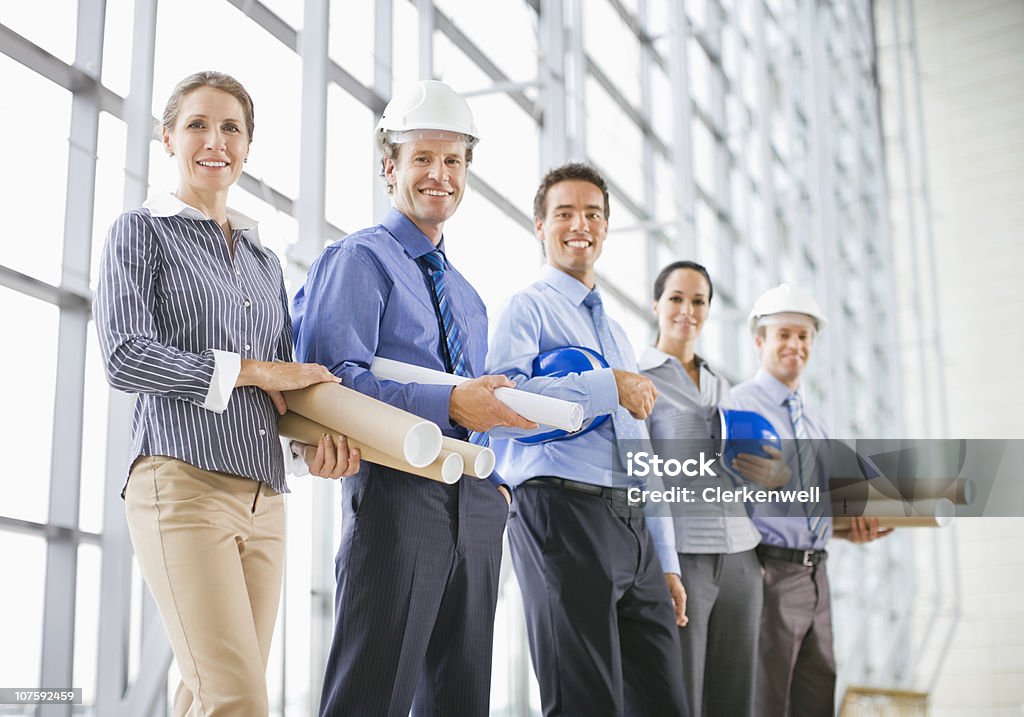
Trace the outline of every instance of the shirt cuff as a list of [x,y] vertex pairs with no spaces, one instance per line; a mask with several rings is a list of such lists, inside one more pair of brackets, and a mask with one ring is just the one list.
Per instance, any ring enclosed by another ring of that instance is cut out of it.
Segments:
[[309,475],[309,469],[304,457],[304,444],[298,441],[292,440],[282,439],[282,444],[284,455],[284,463],[286,472],[297,477],[301,477]]
[[213,349],[215,364],[214,371],[206,397],[202,407],[213,412],[222,413],[226,410],[239,374],[241,357],[238,353],[224,351]]
[[405,409],[437,424],[443,431],[450,428],[454,425],[450,418],[450,398],[454,385],[419,384],[417,388],[417,404],[415,408]]
[[674,539],[674,528],[671,517],[665,516],[663,517],[648,517],[647,522],[655,546],[655,550],[662,567],[662,572],[669,573],[681,574],[681,569]]
[[587,384],[587,392],[590,398],[590,407],[589,418],[614,412],[619,405],[618,396],[618,391],[613,369],[608,368],[582,372],[580,376]]

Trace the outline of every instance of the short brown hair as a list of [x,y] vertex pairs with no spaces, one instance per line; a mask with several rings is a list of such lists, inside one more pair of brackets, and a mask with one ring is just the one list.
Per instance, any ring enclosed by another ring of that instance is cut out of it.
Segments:
[[593,184],[601,190],[603,195],[605,221],[609,215],[609,194],[607,184],[602,175],[594,168],[586,164],[572,162],[549,170],[542,180],[534,198],[533,210],[535,220],[543,220],[546,214],[546,201],[549,190],[555,185],[563,181],[576,180],[585,181]]
[[252,98],[242,84],[226,73],[214,71],[202,71],[188,76],[179,82],[172,92],[165,106],[160,125],[167,131],[172,131],[177,121],[182,102],[189,93],[202,87],[209,87],[226,92],[238,100],[242,107],[249,141],[252,142],[254,131],[254,108]]
[[[392,141],[387,131],[382,131],[378,130],[375,134],[375,141],[380,157],[380,175],[384,180],[388,194],[392,194],[392,186],[387,181],[385,173],[385,159],[389,159],[394,162],[397,160],[400,144]],[[473,151],[474,145],[466,141],[465,160],[467,168],[471,165],[473,158]]]

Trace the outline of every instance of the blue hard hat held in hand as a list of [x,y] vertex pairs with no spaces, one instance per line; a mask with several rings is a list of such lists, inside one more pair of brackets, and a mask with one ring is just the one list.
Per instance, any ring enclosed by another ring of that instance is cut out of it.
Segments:
[[766,445],[782,451],[781,440],[775,428],[769,420],[757,412],[721,408],[719,411],[723,462],[727,467],[732,468],[732,459],[742,453],[767,458],[771,457],[763,450]]
[[[535,358],[532,365],[532,375],[556,378],[560,378],[576,373],[610,367],[602,355],[594,350],[578,346],[567,346],[553,349],[542,353]],[[514,439],[519,443],[531,445],[573,438],[589,432],[604,424],[609,418],[611,414],[604,414],[585,421],[579,430],[572,432],[557,429]]]

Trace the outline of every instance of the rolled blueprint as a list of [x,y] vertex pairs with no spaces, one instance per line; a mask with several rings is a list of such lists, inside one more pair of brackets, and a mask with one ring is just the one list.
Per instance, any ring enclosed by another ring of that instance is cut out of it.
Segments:
[[482,479],[490,476],[493,471],[496,460],[494,452],[488,447],[480,446],[467,442],[448,437],[442,437],[442,451],[448,451],[460,455],[464,462],[464,471],[466,475]]
[[858,501],[832,500],[832,506],[834,518],[861,516],[883,518],[922,518],[934,520],[938,526],[951,521],[955,514],[955,506],[949,499],[945,498],[908,501],[884,498],[880,500]]
[[[498,388],[493,392],[496,398],[524,417],[539,424],[550,426],[572,432],[580,429],[584,419],[583,407],[579,404],[510,388]],[[370,367],[373,374],[379,378],[404,383],[414,383],[456,386],[468,380],[464,377],[375,356]]]
[[[951,518],[942,519],[935,517],[878,517],[879,528],[905,528],[928,527],[944,527],[953,522]],[[834,519],[833,530],[837,532],[844,532],[850,530],[852,518],[839,517]]]
[[[357,440],[349,437],[349,446],[360,449],[361,459],[374,463],[451,485],[460,479],[464,469],[463,457],[457,453],[443,449],[432,463],[423,467],[416,467]],[[334,435],[336,431],[292,411],[289,411],[278,419],[278,431],[281,436],[315,446],[323,433]]]
[[329,432],[344,435],[416,467],[423,467],[432,463],[440,453],[442,434],[436,424],[335,383],[324,382],[302,389],[284,392],[286,403],[291,410],[329,428]]
[[968,505],[973,502],[976,492],[974,481],[970,478],[942,479],[916,479],[912,481],[901,482],[898,486],[886,478],[880,477],[869,480],[859,479],[833,479],[829,481],[831,495],[833,500],[846,498],[852,500],[874,500],[878,499],[913,500],[946,498],[956,504]]

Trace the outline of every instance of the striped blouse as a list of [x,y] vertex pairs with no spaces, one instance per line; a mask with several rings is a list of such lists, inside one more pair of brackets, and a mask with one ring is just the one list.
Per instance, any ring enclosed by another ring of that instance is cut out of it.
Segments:
[[[677,359],[653,347],[648,347],[638,362],[641,372],[654,382],[659,395],[648,421],[650,435],[659,453],[666,451],[692,457],[698,451],[717,452],[720,448],[717,410],[720,405],[729,407],[729,384],[725,378],[716,374],[701,357],[695,356],[700,372],[700,388],[696,386]],[[702,501],[678,505],[673,513],[678,553],[731,554],[752,549],[760,542],[760,533],[751,521],[743,503],[706,503]],[[731,480],[724,475],[719,480]]]
[[117,390],[139,394],[133,414],[131,464],[140,456],[165,455],[204,469],[262,481],[278,492],[287,492],[282,452],[276,428],[276,411],[267,393],[255,387],[234,388],[242,359],[291,361],[291,326],[281,267],[277,257],[260,244],[255,221],[228,209],[235,249],[232,257],[219,224],[172,195],[164,195],[120,216],[109,229],[104,249],[94,311],[108,382]]

